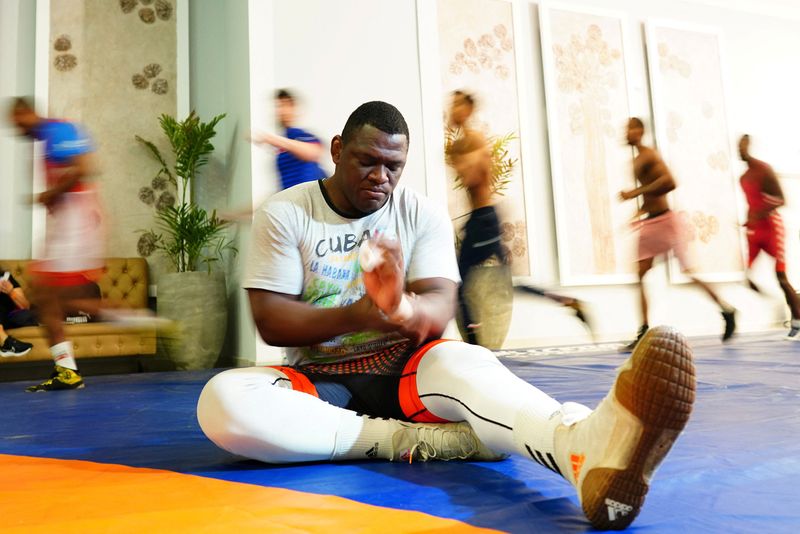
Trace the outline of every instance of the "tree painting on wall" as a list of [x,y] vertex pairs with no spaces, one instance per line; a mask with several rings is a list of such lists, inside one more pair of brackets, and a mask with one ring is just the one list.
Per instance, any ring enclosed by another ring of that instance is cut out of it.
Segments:
[[584,164],[583,177],[587,192],[587,198],[597,200],[588,204],[592,237],[592,257],[598,273],[613,273],[616,267],[616,258],[613,252],[613,230],[610,209],[610,202],[607,196],[608,180],[605,159],[605,138],[614,138],[614,131],[609,103],[609,93],[618,87],[620,82],[613,64],[621,61],[620,49],[610,47],[603,37],[602,30],[595,24],[590,24],[583,35],[573,34],[567,44],[553,44],[558,90],[565,95],[576,95],[575,102],[570,106],[569,126],[572,133],[583,138]]
[[541,12],[542,50],[545,73],[547,109],[561,281],[563,285],[631,281],[634,262],[631,239],[626,225],[633,215],[631,206],[621,204],[616,197],[619,191],[631,186],[631,150],[625,146],[622,128],[628,117],[628,95],[621,19],[611,15],[576,12],[542,7]]

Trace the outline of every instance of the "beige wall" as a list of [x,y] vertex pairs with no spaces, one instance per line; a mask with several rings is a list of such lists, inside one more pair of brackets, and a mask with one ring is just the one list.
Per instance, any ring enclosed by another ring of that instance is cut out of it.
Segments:
[[[124,2],[104,0],[57,0],[50,4],[49,81],[49,116],[79,121],[87,128],[95,143],[101,168],[99,180],[109,220],[108,254],[115,256],[136,256],[139,235],[135,230],[152,228],[154,208],[139,200],[139,190],[150,185],[158,167],[134,138],[135,133],[165,148],[157,118],[162,113],[176,114],[176,0],[148,2],[131,0],[132,10],[126,14],[122,8]],[[143,79],[142,88],[137,88],[132,81],[134,74],[144,75],[144,67],[156,63],[162,68],[156,76]],[[161,271],[162,260],[150,257],[151,270]],[[72,44],[66,51],[64,41],[59,41],[60,36],[67,36]],[[149,24],[142,20],[152,13],[144,10],[151,10],[155,20]],[[74,56],[74,68],[64,70],[63,66],[73,64],[68,55]],[[163,7],[173,7],[168,17]],[[154,87],[167,90],[161,94],[154,91]],[[158,5],[161,17],[155,12]]]

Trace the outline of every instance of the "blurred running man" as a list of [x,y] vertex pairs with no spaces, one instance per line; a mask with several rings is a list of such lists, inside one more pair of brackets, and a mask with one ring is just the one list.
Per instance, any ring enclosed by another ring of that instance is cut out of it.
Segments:
[[[749,270],[760,251],[764,251],[776,260],[776,276],[791,312],[791,326],[786,339],[800,341],[800,303],[794,289],[787,279],[784,250],[784,231],[783,222],[777,208],[785,204],[785,200],[781,186],[775,174],[769,165],[752,157],[749,152],[750,140],[749,135],[743,135],[739,142],[739,153],[742,160],[747,163],[748,169],[739,180],[748,204],[748,219],[746,223],[749,253],[748,266]],[[748,285],[756,291],[760,290],[748,276]]]
[[648,305],[642,279],[652,267],[654,258],[660,255],[665,255],[671,250],[677,258],[683,272],[720,307],[725,326],[722,340],[727,341],[735,332],[735,309],[724,301],[705,283],[694,276],[689,262],[687,246],[679,219],[669,206],[667,194],[676,188],[676,183],[667,166],[655,150],[642,144],[644,129],[643,122],[638,118],[634,117],[629,119],[627,127],[627,143],[637,149],[638,154],[634,161],[634,176],[641,186],[632,190],[620,192],[620,197],[623,201],[642,196],[642,204],[640,212],[647,216],[636,223],[639,233],[638,258],[638,270],[641,305],[642,323],[636,340],[624,347],[624,351],[632,351],[649,328]]
[[[317,137],[305,130],[296,126],[298,112],[296,98],[292,93],[285,89],[280,89],[275,94],[275,110],[276,118],[282,130],[283,135],[264,132],[252,132],[249,138],[252,143],[258,146],[271,146],[277,150],[276,164],[280,180],[280,191],[302,183],[324,179],[327,174],[318,163],[326,151]],[[252,219],[254,209],[250,206],[229,211],[225,210],[218,213],[221,219],[231,221],[248,221]],[[263,203],[267,198],[263,198],[256,205]]]
[[287,89],[281,89],[276,92],[275,101],[276,117],[283,131],[283,135],[268,133],[253,134],[252,141],[258,145],[270,145],[278,150],[276,161],[281,183],[281,189],[286,189],[298,184],[325,178],[326,172],[319,166],[319,162],[325,151],[319,139],[310,133],[296,126],[297,112],[296,98]]
[[35,200],[47,208],[47,214],[44,258],[31,263],[34,284],[32,296],[38,308],[40,321],[47,329],[55,366],[52,376],[41,384],[26,388],[30,392],[76,389],[84,387],[75,359],[73,343],[65,338],[63,324],[65,309],[76,305],[84,309],[95,309],[98,302],[85,292],[102,272],[105,245],[104,220],[97,191],[89,179],[95,172],[94,150],[91,140],[77,124],[38,116],[31,103],[22,97],[12,101],[11,120],[26,137],[43,142],[47,189],[36,196]]
[[[474,320],[478,313],[470,308],[465,291],[465,286],[472,269],[493,258],[502,264],[508,263],[508,255],[501,243],[501,224],[493,203],[492,176],[492,150],[489,142],[483,134],[469,126],[469,121],[475,111],[476,101],[471,94],[461,90],[453,91],[449,116],[450,126],[458,132],[456,138],[446,149],[447,160],[458,175],[467,193],[472,210],[464,227],[458,258],[458,266],[462,281],[458,290],[458,303],[468,343],[479,344],[477,334],[482,325]],[[532,285],[517,285],[518,290],[549,299],[573,310],[577,317],[591,331],[583,303],[575,298],[560,295]]]

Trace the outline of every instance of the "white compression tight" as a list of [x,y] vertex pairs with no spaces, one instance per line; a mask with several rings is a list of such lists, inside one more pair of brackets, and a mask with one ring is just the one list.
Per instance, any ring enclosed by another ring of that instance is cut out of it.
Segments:
[[417,374],[417,385],[419,396],[426,408],[433,414],[443,419],[467,421],[484,444],[496,452],[505,453],[521,452],[515,439],[514,430],[519,424],[520,413],[531,413],[543,421],[548,421],[553,414],[559,411],[561,404],[540,390],[516,376],[496,358],[492,352],[482,347],[459,342],[445,342],[432,347],[420,361]]
[[[399,421],[367,417],[329,404],[313,396],[292,390],[289,382],[280,370],[268,368],[246,368],[226,371],[212,378],[202,391],[198,404],[198,419],[205,434],[218,446],[235,454],[272,463],[365,458],[365,451],[373,447],[380,452],[374,457],[386,459],[391,447],[391,437],[400,427]],[[431,413],[443,419],[469,422],[481,441],[496,452],[505,453],[517,452],[536,459],[531,449],[545,453],[552,452],[554,428],[560,422],[561,404],[513,374],[488,349],[455,341],[436,344],[421,358],[416,377],[420,399]],[[387,391],[387,395],[396,395],[396,391]]]
[[308,394],[292,390],[290,381],[284,373],[276,369],[265,367],[253,367],[225,371],[213,377],[205,386],[198,401],[197,415],[200,426],[207,437],[219,447],[238,455],[271,463],[280,463],[345,459],[364,459],[366,451],[375,446],[377,457],[384,457],[391,449],[391,436],[399,427],[398,421],[370,418],[332,405]]

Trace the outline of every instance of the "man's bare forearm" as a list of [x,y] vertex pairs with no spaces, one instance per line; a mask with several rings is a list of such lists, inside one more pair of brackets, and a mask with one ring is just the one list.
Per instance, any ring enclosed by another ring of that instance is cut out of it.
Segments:
[[23,292],[20,288],[16,288],[11,291],[9,295],[13,303],[20,309],[30,309],[30,304]]
[[254,320],[259,332],[266,343],[276,346],[291,347],[308,346],[328,340],[340,335],[354,330],[348,308],[344,307],[328,308],[318,308],[304,302],[288,300],[278,303],[271,303],[267,305],[258,302],[259,298],[258,292],[250,291],[250,297],[251,307]]
[[265,291],[252,289],[248,291],[254,321],[262,338],[270,345],[288,347],[297,347],[308,346],[327,341],[342,334],[372,330],[396,331],[399,327],[386,321],[368,297],[363,297],[358,301],[347,306],[327,308],[317,307],[291,297]]
[[289,152],[296,157],[302,160],[312,162],[319,161],[323,151],[321,145],[318,143],[293,140],[282,136],[268,134],[263,137],[263,141],[268,143],[273,146]]
[[675,183],[673,178],[669,174],[660,176],[651,182],[634,190],[635,196],[644,195],[663,195],[668,193],[675,189]]

